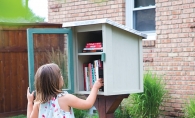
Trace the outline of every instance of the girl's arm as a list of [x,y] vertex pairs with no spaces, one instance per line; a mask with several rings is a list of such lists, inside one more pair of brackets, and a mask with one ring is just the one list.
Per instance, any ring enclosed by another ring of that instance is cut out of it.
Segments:
[[65,95],[64,97],[66,102],[68,106],[79,109],[87,109],[91,108],[94,104],[96,99],[99,88],[103,85],[103,83],[102,79],[98,79],[93,86],[92,90],[91,90],[90,94],[87,98],[86,100],[81,99],[73,95],[69,94]]
[[38,111],[38,106],[39,104],[35,102],[33,106],[34,94],[34,90],[31,94],[29,91],[29,87],[28,86],[27,93],[27,98],[28,102],[27,107],[27,118],[38,118],[38,113],[39,109]]

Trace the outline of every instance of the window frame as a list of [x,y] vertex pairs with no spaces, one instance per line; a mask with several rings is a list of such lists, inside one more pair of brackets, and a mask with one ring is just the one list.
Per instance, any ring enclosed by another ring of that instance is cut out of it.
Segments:
[[[135,29],[133,28],[134,24],[133,22],[134,18],[133,13],[134,11],[143,10],[151,9],[156,8],[156,4],[155,6],[151,6],[139,8],[134,8],[134,0],[126,0],[125,8],[126,12],[125,13],[126,17],[125,20],[126,26],[132,29]],[[152,31],[139,31],[147,35],[147,39],[143,39],[146,40],[156,40],[156,30]]]

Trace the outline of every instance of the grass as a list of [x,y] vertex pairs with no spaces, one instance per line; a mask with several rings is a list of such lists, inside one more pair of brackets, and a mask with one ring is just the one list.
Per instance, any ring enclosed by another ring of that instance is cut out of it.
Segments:
[[19,115],[17,116],[13,116],[9,118],[27,118],[26,115]]

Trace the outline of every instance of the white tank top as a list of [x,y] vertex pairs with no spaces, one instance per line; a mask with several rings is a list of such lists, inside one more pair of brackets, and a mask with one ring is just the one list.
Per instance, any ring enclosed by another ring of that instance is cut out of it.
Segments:
[[58,93],[57,98],[53,98],[53,100],[48,101],[50,102],[40,104],[39,111],[39,118],[75,118],[74,115],[73,109],[71,108],[70,112],[66,112],[61,109],[58,102],[58,98],[68,93],[65,91],[64,92],[64,93],[59,94]]

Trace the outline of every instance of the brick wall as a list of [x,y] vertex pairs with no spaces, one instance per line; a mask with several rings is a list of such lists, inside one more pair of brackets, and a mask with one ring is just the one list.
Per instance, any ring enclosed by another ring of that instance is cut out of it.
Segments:
[[184,104],[185,100],[191,96],[195,93],[195,67],[194,69],[195,63],[194,61],[195,57],[195,50],[194,46],[195,46],[194,34],[195,36],[194,29],[190,27],[193,26],[194,22],[195,12],[194,14],[195,5],[194,0],[156,0],[156,31],[157,35],[156,46],[154,53],[152,53],[154,63],[151,65],[153,70],[160,74],[163,74],[167,85],[166,87],[169,91],[169,96],[167,101],[161,109],[164,110],[164,114],[171,116],[178,116],[182,115],[181,111]]
[[48,1],[49,7],[49,14],[48,21],[54,23],[58,23],[74,21],[86,20],[95,19],[108,18],[118,22],[122,24],[124,24],[125,18],[125,7],[124,0],[50,0]]
[[[194,11],[195,9],[195,5],[194,0],[156,0],[156,29],[157,39],[153,41],[143,41],[143,52],[144,70],[152,70],[160,75],[164,75],[164,79],[166,83],[166,87],[169,91],[168,97],[161,109],[165,115],[175,117],[183,115],[181,111],[184,105],[185,100],[194,94],[195,86],[195,61],[194,63],[195,55],[195,42],[194,38],[195,34],[195,26],[194,19],[195,15]],[[56,23],[60,23],[72,21],[87,20],[91,19],[108,18],[125,25],[125,0],[108,0],[105,2],[97,2],[103,0],[49,0],[49,22]]]

